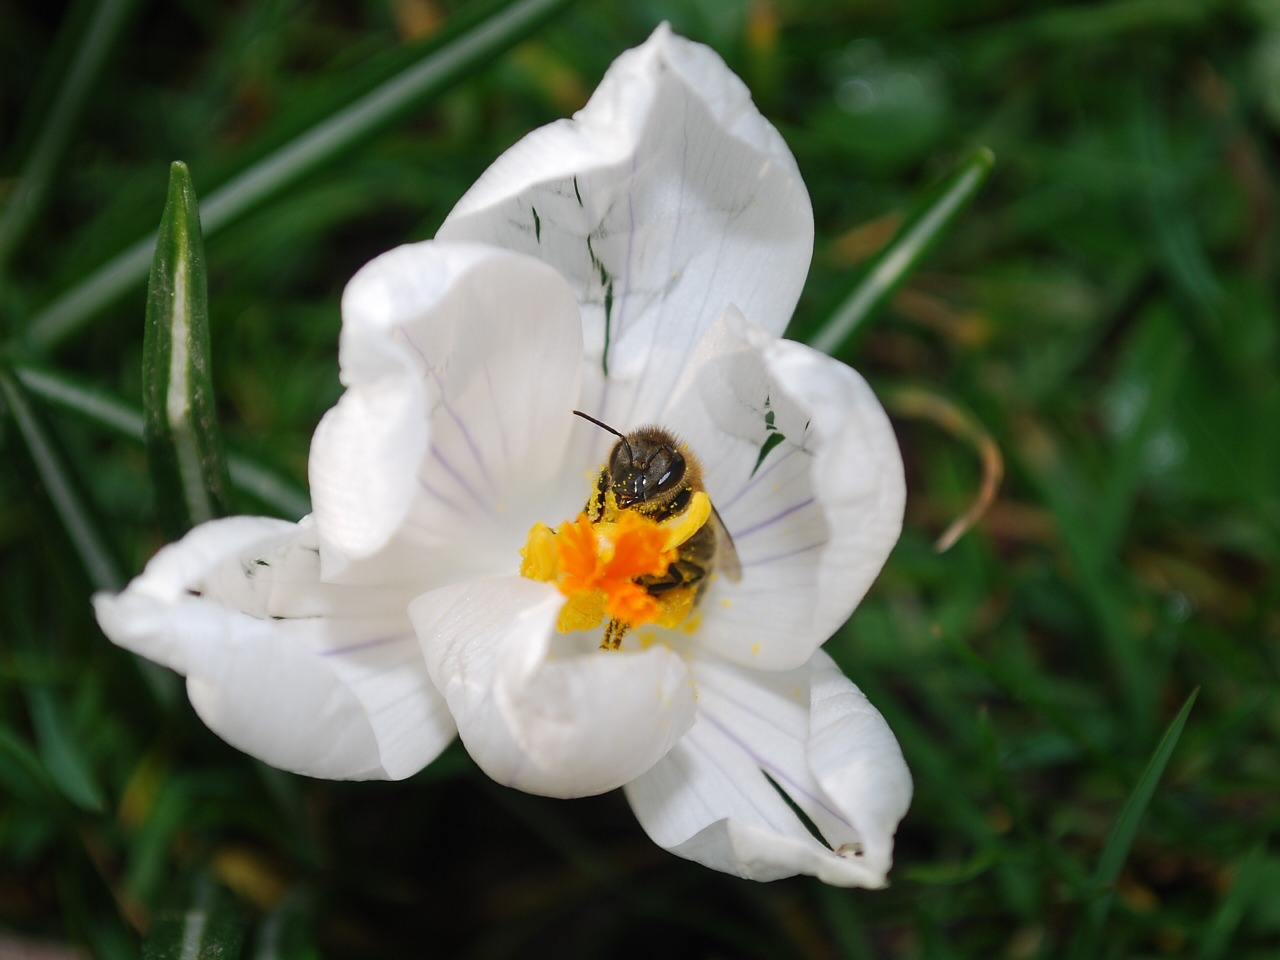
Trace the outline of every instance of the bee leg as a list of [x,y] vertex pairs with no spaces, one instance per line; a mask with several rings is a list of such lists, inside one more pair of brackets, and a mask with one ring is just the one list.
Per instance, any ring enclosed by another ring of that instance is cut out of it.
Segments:
[[594,489],[585,506],[583,511],[591,522],[599,522],[603,517],[606,493],[608,486],[608,473],[601,473],[596,482]]
[[670,564],[666,573],[661,576],[648,575],[637,578],[637,582],[652,596],[658,597],[667,592],[681,587],[694,586],[699,588],[704,587],[708,572],[705,566],[699,563],[681,559]]
[[606,626],[603,638],[600,645],[601,650],[616,650],[620,648],[621,641],[629,630],[630,626],[626,621],[615,619],[610,619]]

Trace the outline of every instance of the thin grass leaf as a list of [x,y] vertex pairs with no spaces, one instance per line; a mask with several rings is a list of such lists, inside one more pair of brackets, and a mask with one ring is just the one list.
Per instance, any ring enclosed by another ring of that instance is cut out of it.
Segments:
[[1095,509],[1096,543],[1099,557],[1117,555],[1130,524],[1150,466],[1151,454],[1160,432],[1168,424],[1171,411],[1180,396],[1191,348],[1183,323],[1169,311],[1153,311],[1145,317],[1135,335],[1123,368],[1113,379],[1110,424],[1114,439]]
[[35,794],[42,800],[46,797],[56,797],[57,790],[43,764],[24,738],[17,736],[5,727],[0,727],[0,781],[11,801],[28,800]]
[[282,517],[295,520],[312,511],[308,494],[294,482],[240,454],[228,453],[228,466],[231,482],[238,489],[277,512]]
[[242,955],[245,929],[243,920],[234,908],[206,876],[197,881],[190,905],[182,910],[163,913],[156,918],[143,944],[142,960],[234,960]]
[[1260,885],[1263,875],[1262,868],[1266,860],[1267,845],[1260,842],[1248,852],[1238,866],[1234,882],[1214,917],[1201,943],[1198,960],[1218,960],[1227,955],[1227,949],[1247,909],[1261,890]]
[[106,428],[114,434],[140,442],[144,441],[145,419],[143,413],[108,393],[76,380],[65,374],[15,361],[12,366],[13,374],[26,390],[41,400],[76,414],[89,422]]
[[[426,43],[423,58],[342,110],[269,155],[208,196],[203,208],[203,228],[210,235],[246,214],[305,175],[343,155],[412,110],[419,107],[455,83],[476,72],[570,4],[573,0],[519,0],[501,5],[489,17]],[[38,353],[52,350],[145,276],[155,242],[154,234],[130,246],[45,307],[32,320],[28,333],[29,345]]]
[[[145,435],[145,418],[142,412],[114,395],[67,375],[23,362],[14,362],[13,374],[28,392],[46,403],[70,412],[123,438],[141,443]],[[240,453],[228,449],[226,456],[231,485],[284,517],[296,519],[310,511],[309,497],[304,489],[292,481]]]
[[995,160],[992,150],[981,148],[970,155],[953,174],[929,193],[903,224],[894,238],[874,260],[865,274],[835,309],[829,319],[810,339],[811,346],[833,356],[863,323],[880,309],[904,280],[928,254],[973,199],[993,168]]
[[66,798],[78,807],[87,811],[100,812],[105,808],[105,798],[102,790],[93,777],[90,765],[83,753],[82,745],[70,730],[61,705],[47,688],[33,687],[27,691],[27,699],[40,759],[50,778]]
[[175,539],[197,524],[229,514],[228,495],[229,482],[221,433],[216,416],[211,369],[206,277],[198,207],[186,165],[176,161],[171,167],[168,197],[157,239],[147,301],[143,367],[143,388],[147,451],[159,519],[166,533]]
[[1128,730],[1135,735],[1152,734],[1159,719],[1156,712],[1159,676],[1147,636],[1135,633],[1133,618],[1127,613],[1132,588],[1129,580],[1119,575],[1115,554],[1103,551],[1093,498],[1098,494],[1073,453],[1048,431],[1029,423],[1020,444],[1023,464],[1038,487],[1039,496],[1052,515],[1078,586],[1078,593],[1096,622],[1096,636],[1123,695]]
[[1133,95],[1134,133],[1138,155],[1151,174],[1144,178],[1144,193],[1157,247],[1162,256],[1165,273],[1170,283],[1181,290],[1199,309],[1192,317],[1206,336],[1215,337],[1222,334],[1224,302],[1222,286],[1215,273],[1192,212],[1195,208],[1195,198],[1186,196],[1178,181],[1177,171],[1169,155],[1168,138],[1159,108],[1146,96],[1135,91]]
[[1103,892],[1089,905],[1071,955],[1079,960],[1097,955],[1097,945],[1115,896],[1114,887],[1131,848],[1143,816],[1154,794],[1161,776],[1173,754],[1199,692],[1196,687],[1168,728],[1125,804],[1103,848],[1095,877],[1096,886]]
[[25,444],[32,463],[45,489],[93,586],[100,590],[118,590],[124,583],[120,565],[98,525],[85,495],[76,481],[76,475],[49,431],[39,418],[25,391],[7,367],[0,367],[0,394]]
[[[74,48],[67,57],[50,57],[47,70],[56,73],[57,91],[49,103],[33,102],[30,106],[33,116],[23,119],[39,128],[0,216],[0,272],[21,240],[25,230],[38,213],[62,154],[83,107],[86,96],[136,0],[100,0],[84,23],[83,32],[66,49]],[[79,29],[79,21],[68,17],[64,30]]]
[[847,960],[874,960],[875,954],[864,932],[862,919],[856,911],[849,891],[825,885],[817,885],[816,894],[822,915],[839,951],[839,955]]
[[310,960],[320,955],[315,945],[313,929],[315,925],[313,899],[305,890],[297,888],[265,916],[254,933],[252,950],[248,955],[254,960]]

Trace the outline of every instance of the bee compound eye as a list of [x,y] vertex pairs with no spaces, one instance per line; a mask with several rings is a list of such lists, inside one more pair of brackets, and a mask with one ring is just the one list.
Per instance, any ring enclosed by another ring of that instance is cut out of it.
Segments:
[[675,450],[664,449],[660,455],[654,459],[652,472],[658,475],[653,487],[656,492],[668,489],[678,484],[683,478],[685,471],[685,462],[683,456]]
[[621,478],[625,477],[633,472],[632,459],[629,451],[619,442],[612,450],[609,457],[608,472],[615,478]]

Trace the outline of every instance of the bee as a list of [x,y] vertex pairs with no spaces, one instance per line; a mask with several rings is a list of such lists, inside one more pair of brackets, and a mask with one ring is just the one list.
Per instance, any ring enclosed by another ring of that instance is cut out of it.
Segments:
[[[695,492],[704,491],[701,463],[671,432],[656,426],[644,426],[625,434],[587,414],[574,409],[575,414],[619,438],[610,453],[584,511],[594,524],[603,518],[607,494],[612,493],[619,510],[632,510],[656,522],[665,521],[686,511]],[[677,549],[677,557],[663,575],[646,575],[635,580],[652,596],[657,597],[679,588],[693,588],[696,603],[713,572],[718,572],[734,583],[741,579],[742,570],[732,538],[713,505],[707,522]],[[615,650],[630,626],[624,622],[609,620],[602,647]]]

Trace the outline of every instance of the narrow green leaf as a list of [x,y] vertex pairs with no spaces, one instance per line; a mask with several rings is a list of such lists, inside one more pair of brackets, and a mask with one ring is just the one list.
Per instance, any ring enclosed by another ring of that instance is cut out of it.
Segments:
[[296,520],[311,511],[310,499],[306,491],[292,481],[240,454],[228,453],[228,467],[231,480],[235,487],[276,511],[282,517]]
[[313,960],[320,955],[315,943],[314,931],[316,926],[313,899],[304,888],[296,888],[278,906],[265,916],[255,932],[252,951],[248,954],[254,960]]
[[1094,539],[1099,559],[1118,556],[1148,470],[1152,447],[1162,429],[1168,425],[1171,409],[1182,394],[1183,375],[1192,351],[1185,324],[1171,310],[1154,309],[1142,318],[1110,387],[1110,425],[1114,438],[1100,490],[1090,493],[1096,500],[1094,526],[1097,532]]
[[82,809],[99,813],[105,806],[104,795],[94,779],[77,739],[68,728],[61,706],[55,699],[51,691],[43,687],[31,687],[26,694],[41,763],[49,776],[66,798]]
[[1102,851],[1095,878],[1096,885],[1102,892],[1089,906],[1071,955],[1081,959],[1096,956],[1100,934],[1114,899],[1114,887],[1132,845],[1142,818],[1153,796],[1159,781],[1175,749],[1199,692],[1198,687],[1190,695],[1168,728],[1125,804]]
[[[140,410],[109,393],[62,373],[21,362],[14,362],[13,375],[33,396],[106,429],[119,437],[143,443],[145,434],[145,418]],[[310,511],[310,503],[306,491],[299,485],[243,455],[229,450],[226,456],[231,485],[285,517],[296,519]]]
[[1210,924],[1202,942],[1198,956],[1199,960],[1215,960],[1228,955],[1227,948],[1248,907],[1262,890],[1263,868],[1266,861],[1267,844],[1263,841],[1252,848],[1238,865],[1234,882]]
[[0,781],[11,800],[21,799],[32,803],[36,798],[56,797],[57,791],[42,763],[24,738],[20,738],[4,727],[0,727]]
[[199,523],[227,514],[229,481],[219,425],[216,418],[211,370],[206,276],[196,197],[185,165],[177,161],[171,165],[169,192],[158,236],[148,293],[143,364],[143,383],[146,443],[158,514],[166,534],[176,538]]
[[243,920],[229,901],[207,877],[197,882],[192,901],[185,909],[163,912],[157,915],[143,944],[142,960],[234,960],[242,955],[245,929]]
[[14,376],[35,397],[76,414],[90,422],[106,428],[115,434],[140,442],[144,441],[145,419],[140,409],[130,406],[112,395],[74,379],[64,373],[27,365],[15,359],[12,366]]
[[33,101],[30,108],[33,113],[23,121],[36,126],[37,130],[18,177],[0,214],[0,272],[20,241],[26,228],[38,213],[59,160],[83,106],[86,94],[90,89],[128,14],[136,4],[135,0],[99,0],[82,27],[79,18],[67,18],[65,30],[81,31],[72,42],[59,41],[67,56],[50,58],[45,72],[56,71],[57,90],[50,101]]
[[[423,58],[297,138],[267,156],[208,196],[203,209],[203,227],[208,235],[223,228],[312,171],[338,157],[480,68],[527,36],[574,0],[515,0],[501,5],[487,18],[423,44]],[[52,350],[145,276],[156,239],[152,235],[130,246],[45,307],[31,322],[28,342],[37,353]]]
[[36,472],[66,531],[93,586],[100,590],[119,590],[124,581],[120,566],[111,549],[110,544],[100,530],[74,472],[47,427],[43,424],[21,385],[7,367],[0,367],[0,394],[25,444]]
[[875,954],[864,932],[862,919],[855,908],[855,902],[850,891],[817,883],[815,887],[820,910],[841,957],[847,960],[873,960]]
[[188,777],[159,774],[147,814],[130,836],[129,855],[123,877],[123,889],[128,896],[140,902],[151,903],[167,889],[167,884],[172,881],[171,870],[173,851],[185,826],[196,816],[193,806],[191,781]]
[[980,148],[968,157],[958,170],[929,193],[908,218],[892,241],[873,261],[864,275],[841,301],[824,325],[809,339],[816,349],[834,355],[861,324],[878,311],[906,278],[929,253],[959,215],[974,198],[994,166],[995,156],[988,148]]

